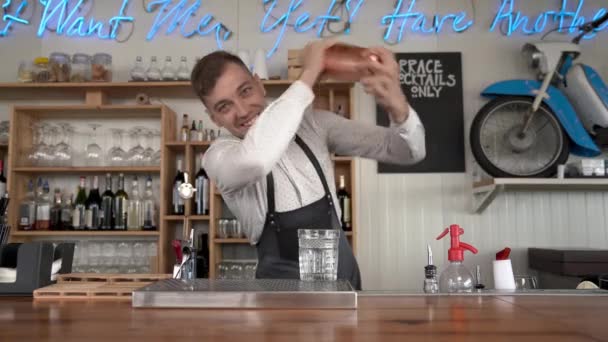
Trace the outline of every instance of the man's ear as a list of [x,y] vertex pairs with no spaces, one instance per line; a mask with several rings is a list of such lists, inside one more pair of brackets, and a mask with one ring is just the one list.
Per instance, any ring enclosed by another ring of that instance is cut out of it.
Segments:
[[255,75],[254,73],[253,77],[258,87],[262,90],[264,98],[266,95],[266,90],[264,86],[263,82],[256,73]]

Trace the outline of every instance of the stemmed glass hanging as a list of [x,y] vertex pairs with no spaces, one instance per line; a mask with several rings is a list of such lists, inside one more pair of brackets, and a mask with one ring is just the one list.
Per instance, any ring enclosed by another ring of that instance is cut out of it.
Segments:
[[113,146],[108,152],[108,158],[111,165],[116,166],[122,166],[126,165],[127,161],[127,153],[122,147],[122,137],[125,130],[115,128],[111,130],[112,136]]
[[73,127],[67,123],[60,123],[59,126],[58,131],[62,133],[58,138],[59,142],[55,145],[54,152],[54,160],[56,165],[61,166],[73,166],[73,150],[71,146],[71,141],[72,135],[74,131]]
[[140,132],[141,136],[143,136],[145,141],[144,146],[146,146],[143,152],[142,165],[149,165],[147,166],[153,165],[153,159],[155,151],[152,147],[152,144],[153,134],[152,130],[146,128],[142,128]]
[[161,131],[157,129],[156,128],[153,132],[153,146],[158,149],[156,149],[153,155],[153,160],[152,165],[158,166],[161,162]]
[[141,166],[143,161],[144,155],[143,156],[144,150],[140,140],[141,138],[141,133],[142,127],[135,127],[129,131],[129,133],[133,142],[133,146],[128,152],[128,161],[129,165],[136,166]]
[[88,144],[85,149],[85,161],[87,166],[101,166],[103,157],[101,148],[97,142],[97,128],[101,126],[100,124],[92,123],[88,125],[92,128],[92,141]]

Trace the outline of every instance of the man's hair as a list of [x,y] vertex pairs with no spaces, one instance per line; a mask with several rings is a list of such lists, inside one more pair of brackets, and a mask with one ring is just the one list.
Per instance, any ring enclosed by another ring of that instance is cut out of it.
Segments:
[[196,94],[204,101],[202,97],[209,95],[214,88],[218,80],[223,73],[227,65],[231,63],[239,66],[248,72],[250,72],[248,68],[238,56],[225,51],[220,50],[211,53],[203,57],[194,67],[191,74],[191,84]]

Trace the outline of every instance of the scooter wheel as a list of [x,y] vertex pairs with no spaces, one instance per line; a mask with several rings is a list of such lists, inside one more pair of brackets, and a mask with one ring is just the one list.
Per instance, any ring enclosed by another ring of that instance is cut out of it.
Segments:
[[491,176],[496,177],[550,177],[556,174],[558,164],[565,164],[569,155],[569,139],[551,109],[543,103],[539,109],[534,115],[529,129],[523,135],[521,132],[526,114],[533,104],[533,99],[529,97],[500,97],[489,102],[478,112],[473,121],[470,132],[470,141],[473,154],[481,168]]

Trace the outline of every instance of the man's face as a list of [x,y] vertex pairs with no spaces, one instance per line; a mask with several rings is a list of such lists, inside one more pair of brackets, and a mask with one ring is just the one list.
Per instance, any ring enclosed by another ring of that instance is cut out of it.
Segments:
[[266,108],[265,90],[261,81],[257,76],[253,76],[247,71],[239,65],[232,63],[228,63],[225,67],[224,71],[217,81],[215,86],[208,96],[203,96],[203,101],[208,110],[211,115],[211,119],[220,127],[226,128],[233,135],[240,138],[244,138],[249,128],[253,125],[260,114]]

